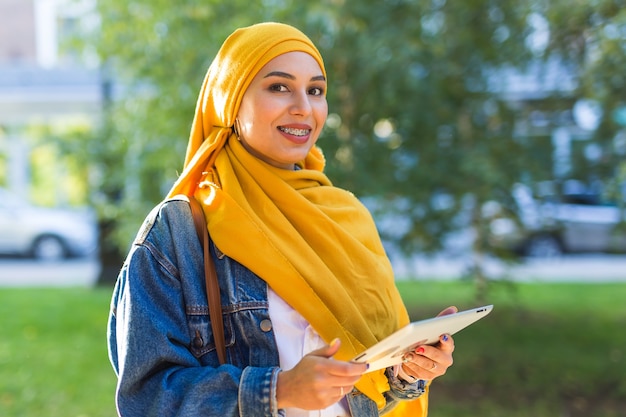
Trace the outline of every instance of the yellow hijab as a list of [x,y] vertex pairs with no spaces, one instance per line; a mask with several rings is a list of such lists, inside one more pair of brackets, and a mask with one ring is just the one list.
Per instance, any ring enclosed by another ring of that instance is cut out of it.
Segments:
[[[217,247],[227,255],[241,263],[268,283],[273,290],[301,314],[328,343],[337,336],[343,342],[336,358],[347,361],[408,322],[408,316],[394,282],[393,272],[369,212],[351,193],[333,186],[323,171],[325,162],[321,151],[315,146],[300,165],[302,170],[290,171],[273,167],[248,153],[234,135],[232,127],[247,86],[264,65],[277,56],[292,51],[306,52],[316,59],[325,76],[322,57],[310,40],[298,30],[285,24],[263,23],[236,30],[225,42],[207,72],[197,104],[183,172],[168,196],[179,194],[194,195],[203,205],[210,234]],[[390,388],[382,370],[365,374],[355,386],[382,407],[385,403],[382,393]],[[424,411],[427,399],[424,395],[418,406]]]

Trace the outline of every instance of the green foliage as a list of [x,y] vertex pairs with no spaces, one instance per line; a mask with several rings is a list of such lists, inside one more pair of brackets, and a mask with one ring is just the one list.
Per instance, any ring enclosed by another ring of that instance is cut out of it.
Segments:
[[[322,143],[331,162],[330,170],[339,184],[354,190],[360,195],[373,195],[386,199],[390,203],[381,207],[383,211],[397,210],[401,201],[400,213],[411,219],[411,228],[403,235],[394,237],[405,251],[437,248],[444,234],[458,227],[452,220],[463,207],[462,200],[471,194],[476,207],[491,199],[500,200],[519,177],[521,159],[511,161],[510,154],[523,155],[513,137],[514,114],[499,97],[488,91],[490,71],[505,63],[514,65],[525,58],[524,33],[527,10],[512,2],[473,1],[461,3],[425,2],[346,3],[337,17],[332,48],[323,49],[331,78],[330,107],[341,119],[341,124],[328,132]],[[385,132],[378,129],[382,122],[391,127]]]
[[[363,195],[379,195],[393,202],[399,197],[406,198],[416,208],[408,213],[413,225],[400,242],[407,251],[417,247],[435,247],[442,234],[454,227],[450,220],[461,206],[459,200],[470,190],[478,196],[477,204],[505,193],[517,176],[516,165],[502,155],[516,151],[516,144],[512,139],[513,113],[496,97],[486,92],[488,69],[523,60],[526,10],[514,1],[496,5],[486,0],[476,0],[453,6],[443,1],[358,2],[331,0],[313,3],[291,2],[202,2],[190,0],[172,7],[166,1],[100,1],[99,8],[104,24],[94,39],[109,75],[121,85],[108,113],[108,121],[93,152],[103,181],[95,185],[108,200],[126,215],[117,219],[121,228],[129,222],[135,227],[150,206],[161,198],[181,168],[189,126],[202,77],[221,42],[234,28],[264,20],[278,20],[296,25],[312,37],[325,57],[329,75],[329,102],[334,122],[320,140],[329,160],[329,172],[338,184]],[[453,206],[433,214],[432,193],[452,196]],[[388,133],[375,135],[375,127],[387,122]]]
[[[87,160],[95,166],[94,187],[103,218],[112,220],[118,246],[125,247],[148,209],[164,196],[180,171],[196,99],[206,69],[225,37],[238,27],[266,20],[282,21],[300,27],[320,48],[328,69],[330,118],[320,142],[328,160],[328,172],[335,183],[365,197],[376,197],[381,211],[401,215],[408,220],[406,229],[396,228],[390,238],[402,251],[437,250],[446,234],[468,224],[480,233],[473,248],[476,253],[488,252],[488,221],[481,209],[488,202],[495,202],[513,214],[518,210],[510,195],[512,184],[552,179],[551,149],[537,144],[550,138],[526,137],[518,128],[538,106],[555,115],[569,109],[578,97],[598,98],[609,113],[623,106],[623,13],[622,1],[606,0],[569,2],[468,0],[463,2],[402,0],[378,2],[372,1],[322,0],[314,3],[285,0],[244,1],[186,0],[181,2],[109,0],[97,3],[103,26],[85,42],[96,45],[106,73],[115,84],[103,129],[88,144]],[[576,92],[546,91],[546,98],[540,102],[513,102],[503,93],[509,71],[523,72],[530,64],[555,55],[576,73],[582,89]],[[551,35],[545,51],[528,41],[538,34],[532,22],[544,19]],[[613,176],[614,156],[582,173],[604,180]],[[606,116],[599,132],[601,144],[612,141],[617,126]],[[465,224],[458,224],[462,212]]]

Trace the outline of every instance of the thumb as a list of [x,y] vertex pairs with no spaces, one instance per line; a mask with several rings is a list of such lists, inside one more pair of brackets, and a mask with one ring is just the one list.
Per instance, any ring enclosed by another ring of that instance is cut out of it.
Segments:
[[311,352],[307,355],[330,358],[337,353],[340,347],[341,343],[339,338],[335,338],[330,344],[318,349]]
[[455,306],[450,306],[445,309],[438,314],[437,317],[447,315],[453,314],[458,312],[458,308]]

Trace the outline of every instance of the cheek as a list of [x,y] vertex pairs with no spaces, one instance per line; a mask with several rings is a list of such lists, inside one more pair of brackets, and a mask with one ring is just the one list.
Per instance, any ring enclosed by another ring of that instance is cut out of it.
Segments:
[[238,117],[242,127],[249,129],[257,125],[259,121],[266,120],[267,109],[269,103],[253,91],[248,91],[242,99],[238,113]]
[[255,136],[254,131],[258,131],[264,121],[263,112],[258,110],[260,108],[247,106],[246,108],[241,107],[238,117],[239,121],[242,132],[241,133],[249,138],[253,137]]
[[328,107],[325,101],[324,103],[319,105],[316,109],[316,118],[320,129],[323,127],[326,121],[328,114]]
[[280,116],[282,108],[273,101],[271,100],[259,100],[255,102],[254,107],[250,109],[247,113],[249,117],[249,122],[257,126],[258,127],[263,126],[267,127],[271,127],[272,122]]
[[239,127],[242,131],[248,129],[248,127],[251,123],[252,119],[252,114],[251,107],[249,101],[246,96],[244,96],[237,114],[236,118],[238,121]]

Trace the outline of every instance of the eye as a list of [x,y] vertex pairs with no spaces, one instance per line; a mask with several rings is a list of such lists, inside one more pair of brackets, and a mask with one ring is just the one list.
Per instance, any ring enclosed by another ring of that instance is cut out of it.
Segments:
[[289,91],[287,87],[283,84],[272,84],[271,86],[270,84],[269,90],[275,92],[285,92]]
[[320,96],[324,94],[324,89],[319,87],[314,87],[309,89],[309,94],[315,96]]

